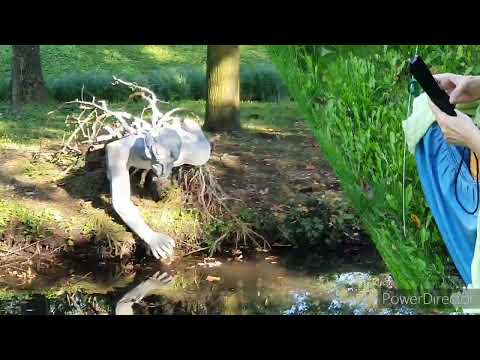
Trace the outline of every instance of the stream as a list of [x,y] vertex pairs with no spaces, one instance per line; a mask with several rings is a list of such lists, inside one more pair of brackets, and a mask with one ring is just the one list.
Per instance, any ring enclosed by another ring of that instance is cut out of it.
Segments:
[[81,270],[71,270],[68,279],[53,285],[46,282],[36,281],[29,285],[17,286],[8,285],[0,279],[0,315],[43,315],[198,315],[318,315],[322,314],[337,315],[366,315],[370,314],[387,315],[407,315],[435,313],[431,311],[402,306],[378,306],[378,287],[392,287],[393,282],[377,253],[374,249],[365,249],[355,254],[342,257],[289,250],[274,254],[259,252],[244,258],[236,253],[220,258],[189,257],[169,266],[149,262],[135,266],[126,276],[121,270],[95,264]]

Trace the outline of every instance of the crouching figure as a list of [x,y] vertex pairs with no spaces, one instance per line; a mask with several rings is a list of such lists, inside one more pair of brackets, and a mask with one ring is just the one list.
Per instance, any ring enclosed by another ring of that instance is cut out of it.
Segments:
[[110,185],[113,207],[116,212],[128,227],[145,242],[156,259],[172,257],[175,244],[175,240],[166,235],[153,231],[144,221],[139,210],[133,203],[131,199],[130,179],[129,168],[145,170],[152,170],[159,183],[164,183],[171,177],[172,169],[185,164],[197,166],[203,165],[209,160],[211,151],[210,143],[197,123],[189,119],[175,121],[171,123],[166,123],[140,134],[130,135],[110,143],[106,147],[107,169],[107,175]]

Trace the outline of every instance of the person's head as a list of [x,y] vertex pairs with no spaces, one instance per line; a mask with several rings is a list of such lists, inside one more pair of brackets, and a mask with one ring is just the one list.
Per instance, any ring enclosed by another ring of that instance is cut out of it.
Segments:
[[170,177],[174,163],[179,157],[181,149],[181,140],[176,131],[165,128],[160,128],[151,134],[147,134],[145,138],[145,149],[146,157],[151,160],[152,169],[159,179],[165,179]]

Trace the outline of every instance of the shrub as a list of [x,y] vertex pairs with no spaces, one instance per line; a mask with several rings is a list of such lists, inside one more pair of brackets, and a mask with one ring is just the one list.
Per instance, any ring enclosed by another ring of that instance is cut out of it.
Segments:
[[[205,66],[187,66],[162,66],[145,74],[133,74],[128,72],[118,73],[103,71],[68,73],[60,77],[46,79],[47,86],[51,91],[55,99],[61,101],[69,101],[81,97],[83,87],[84,97],[90,99],[92,95],[110,101],[123,100],[130,94],[127,87],[112,86],[112,80],[114,75],[123,79],[136,82],[153,90],[161,100],[167,101],[184,100],[202,100],[206,99],[207,90]],[[257,64],[241,64],[241,98],[244,102],[249,100],[275,102],[289,97],[287,88],[272,64],[264,63]],[[0,84],[0,101],[9,99],[8,79],[1,79]]]

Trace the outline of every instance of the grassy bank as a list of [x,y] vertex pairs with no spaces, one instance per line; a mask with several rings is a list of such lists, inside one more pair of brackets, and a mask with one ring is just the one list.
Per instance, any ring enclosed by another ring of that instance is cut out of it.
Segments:
[[[22,234],[21,241],[12,239],[12,243],[23,244],[25,238],[44,238],[54,235],[53,229],[61,229],[62,233],[57,232],[56,237],[64,242],[68,240],[73,243],[93,239],[100,254],[105,257],[130,254],[133,249],[133,237],[113,215],[104,169],[91,172],[85,171],[83,161],[77,164],[66,173],[69,162],[64,166],[53,164],[44,158],[54,149],[58,148],[66,131],[64,120],[67,112],[61,111],[46,115],[60,105],[53,103],[47,106],[29,105],[19,118],[5,112],[0,117],[0,156],[3,161],[0,170],[0,199],[4,199],[0,213],[0,235],[4,237],[15,237],[16,230]],[[197,210],[182,208],[182,192],[177,188],[172,188],[162,202],[156,203],[148,197],[144,199],[145,191],[137,188],[135,198],[147,223],[155,230],[170,234],[182,243],[181,248],[188,250],[195,249],[205,244],[212,244],[215,239],[209,237],[221,236],[218,225],[210,224],[207,229]],[[255,146],[258,141],[256,133],[287,132],[292,129],[297,119],[296,107],[290,102],[275,104],[249,102],[242,103],[241,120],[246,133],[238,139],[229,139],[234,143],[238,141]],[[205,101],[183,101],[167,105],[165,109],[182,106],[191,109],[200,117],[204,117]],[[222,230],[231,231],[231,225],[220,219]],[[124,103],[114,103],[109,106],[113,109],[119,109]],[[0,111],[6,111],[8,104],[0,104]]]
[[[360,236],[357,221],[350,213],[348,204],[343,201],[333,175],[325,165],[318,148],[304,124],[293,102],[270,103],[242,102],[241,107],[241,121],[244,131],[237,136],[206,134],[216,142],[209,164],[217,180],[227,194],[235,199],[234,213],[267,237],[268,242],[308,248],[312,246],[334,248],[346,239],[345,232],[354,238]],[[28,106],[19,118],[5,113],[0,118],[0,156],[3,161],[0,167],[0,199],[4,200],[0,216],[0,239],[13,239],[20,249],[41,238],[53,238],[57,241],[51,246],[69,251],[78,247],[83,247],[105,259],[121,255],[131,256],[135,246],[132,235],[115,215],[112,208],[104,169],[85,171],[82,161],[65,174],[70,162],[60,165],[50,163],[44,156],[60,145],[65,129],[64,120],[67,112],[61,111],[47,116],[58,104],[47,106]],[[175,186],[160,203],[154,202],[146,190],[134,185],[133,200],[140,209],[147,223],[157,231],[167,233],[178,241],[179,249],[185,252],[204,247],[211,249],[227,249],[237,246],[235,236],[221,237],[225,234],[234,235],[236,225],[226,216],[206,222],[196,208],[182,206],[182,192]],[[172,103],[169,107],[186,107],[194,111],[201,119],[204,115],[205,101],[181,101]],[[124,103],[111,103],[110,108],[119,109]],[[0,108],[6,109],[7,104],[2,103]],[[3,250],[13,250],[8,246]]]

